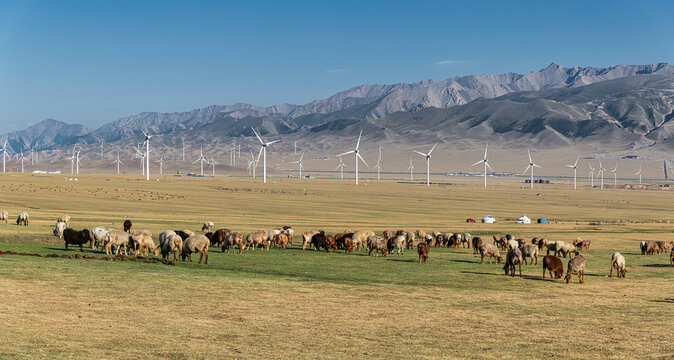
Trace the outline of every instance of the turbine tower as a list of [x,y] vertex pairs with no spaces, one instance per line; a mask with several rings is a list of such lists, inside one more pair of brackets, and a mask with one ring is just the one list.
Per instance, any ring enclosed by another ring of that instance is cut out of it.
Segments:
[[193,164],[199,162],[200,162],[200,175],[203,176],[203,165],[206,160],[203,156],[203,146],[202,146],[200,151],[200,155],[193,163]]
[[141,130],[145,138],[146,152],[145,156],[146,164],[146,169],[145,173],[146,177],[146,180],[149,181],[150,173],[150,155],[149,157],[150,148],[149,141],[152,136],[147,133],[146,132]]
[[163,158],[166,152],[165,150],[160,157],[158,161],[160,165],[160,175],[163,175]]
[[639,175],[639,183],[641,186],[642,182],[642,167],[640,164],[639,171],[634,175]]
[[600,158],[599,161],[599,171],[597,175],[599,177],[601,174],[601,188],[603,191],[604,177],[604,170],[605,170],[602,165],[601,160]]
[[346,165],[347,166],[342,160],[342,158],[343,157],[339,156],[339,160],[340,162],[336,169],[340,169],[340,179],[343,180],[343,169]]
[[120,172],[120,164],[124,164],[123,163],[120,159],[119,152],[118,150],[116,160],[115,160],[112,162],[117,164],[117,173],[119,176]]
[[252,164],[252,174],[253,178],[256,178],[256,167],[258,162],[255,158],[251,150],[250,153]]
[[576,178],[577,166],[579,159],[580,156],[579,155],[576,161],[573,165],[566,165],[566,167],[569,167],[573,169],[574,178],[574,182],[573,189],[576,190]]
[[377,168],[377,179],[379,182],[380,178],[381,162],[381,156],[382,150],[381,146],[379,146],[378,153],[378,159],[377,164],[373,167]]
[[182,160],[184,163],[185,159],[185,145],[184,138],[182,138]]
[[410,181],[412,181],[415,179],[413,178],[414,172],[414,167],[412,162],[412,158],[410,155],[410,165],[407,170],[411,171],[410,172]]
[[75,158],[76,174],[79,174],[79,167],[81,164],[80,159],[79,161],[80,148],[78,148],[75,152]]
[[416,152],[416,153],[426,157],[427,169],[427,186],[430,186],[430,162],[431,154],[434,149],[437,145],[437,143],[435,143],[433,147],[431,149],[427,154],[414,150],[412,151]]
[[25,172],[24,171],[24,160],[26,160],[26,159],[23,154],[23,151],[20,152],[20,157],[17,158],[17,160],[20,160],[21,164],[21,173]]
[[75,148],[73,148],[73,152],[70,158],[71,160],[71,174],[74,174],[75,172],[74,167],[75,169]]
[[595,187],[594,186],[594,170],[595,170],[591,165],[591,163],[588,163],[590,170],[589,176],[591,181],[591,188]]
[[615,168],[610,172],[614,173],[614,187],[617,187],[617,171],[618,163],[617,161]]
[[485,148],[485,151],[483,159],[471,165],[471,167],[479,164],[482,163],[484,164],[483,176],[484,188],[488,187],[487,186],[487,174],[486,172],[488,167],[493,173],[493,170],[488,163],[487,153],[488,149],[488,142]]
[[3,173],[6,172],[6,168],[5,166],[7,154],[7,139],[6,139],[3,146],[1,150],[2,150],[3,154]]
[[145,163],[146,153],[142,152],[141,149],[140,144],[139,144],[134,148],[136,151],[136,155],[140,160],[140,166],[142,170],[142,175],[145,176]]
[[355,184],[358,185],[358,162],[359,158],[366,166],[368,166],[367,164],[360,154],[359,147],[360,142],[362,135],[362,131],[361,129],[359,136],[355,149],[338,155],[339,157],[349,154],[354,153],[355,161]]
[[212,169],[212,175],[214,178],[215,174],[215,168],[216,162],[212,156],[210,163],[210,165]]
[[528,148],[529,163],[528,167],[525,170],[522,175],[526,175],[525,174],[531,167],[530,188],[533,189],[534,181],[534,167],[540,167],[538,168],[542,167],[534,163],[531,157],[530,151]]
[[263,157],[263,183],[266,183],[266,148],[270,145],[274,143],[278,142],[281,140],[276,140],[269,142],[264,142],[263,140],[255,130],[255,129],[251,127],[255,135],[260,142],[261,143],[261,147],[260,152],[258,156],[258,161],[257,159],[258,162],[261,154]]
[[298,161],[290,162],[294,164],[299,164],[299,178],[302,178],[302,173],[303,167],[302,162],[304,153],[302,153],[300,159]]

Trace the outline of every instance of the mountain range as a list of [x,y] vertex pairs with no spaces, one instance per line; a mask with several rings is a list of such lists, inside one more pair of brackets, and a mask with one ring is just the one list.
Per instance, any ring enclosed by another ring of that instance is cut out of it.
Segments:
[[392,148],[409,148],[411,144],[431,144],[435,142],[463,148],[481,145],[485,140],[509,149],[527,146],[561,147],[582,143],[603,144],[613,150],[631,151],[646,148],[674,149],[674,124],[674,66],[664,63],[645,65],[620,65],[608,68],[580,67],[565,68],[553,63],[544,69],[526,74],[476,75],[457,77],[437,82],[429,80],[406,84],[357,86],[324,99],[301,105],[284,104],[266,107],[238,103],[233,105],[215,105],[187,112],[173,113],[147,112],[119,119],[94,130],[82,125],[71,125],[51,119],[3,136],[9,140],[10,148],[17,153],[21,149],[52,150],[66,148],[78,143],[93,144],[100,142],[113,143],[129,152],[144,129],[158,136],[156,143],[176,151],[181,141],[197,142],[218,157],[228,151],[226,147],[238,138],[252,136],[251,125],[264,136],[284,135],[283,150],[289,150],[294,140],[303,140],[307,149],[328,152],[335,148],[342,149],[341,139],[356,136],[362,128],[366,138]]

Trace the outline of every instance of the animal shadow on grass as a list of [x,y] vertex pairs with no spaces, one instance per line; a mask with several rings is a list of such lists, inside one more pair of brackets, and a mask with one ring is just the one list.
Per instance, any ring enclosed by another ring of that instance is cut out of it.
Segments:
[[468,274],[484,275],[499,276],[503,276],[503,274],[489,273],[480,272],[472,271],[461,271],[461,273]]
[[[66,250],[65,247],[51,247],[45,248],[49,250],[62,251],[75,251],[80,252],[78,246],[70,246],[70,248]],[[89,252],[94,253],[94,251],[93,251],[89,248],[84,247],[83,250],[84,248],[83,252]],[[88,250],[90,251],[85,251]]]
[[418,261],[418,259],[413,259],[415,258],[409,259],[401,259],[391,258],[390,256],[386,259],[389,261],[401,262],[412,263],[417,263]]
[[664,298],[666,299],[658,300],[649,300],[650,302],[661,303],[665,303],[674,304],[674,298]]
[[464,260],[456,259],[450,259],[449,261],[453,262],[457,262],[466,263],[474,264],[477,262],[475,261]]
[[662,268],[668,268],[673,266],[670,264],[660,263],[656,263],[658,264],[647,264],[641,265],[639,266],[645,267]]

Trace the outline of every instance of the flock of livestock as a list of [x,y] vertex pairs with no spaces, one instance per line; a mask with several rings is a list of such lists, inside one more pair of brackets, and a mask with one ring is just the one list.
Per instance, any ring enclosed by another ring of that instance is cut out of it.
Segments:
[[[412,232],[401,230],[394,232],[385,230],[380,237],[370,230],[348,231],[332,235],[319,230],[302,233],[302,248],[324,249],[329,252],[343,249],[347,254],[367,248],[369,255],[385,257],[394,252],[401,254],[406,250],[413,249],[416,240],[419,263],[427,263],[431,248],[445,247],[450,248],[473,248],[473,254],[482,256],[480,261],[483,265],[486,257],[497,264],[504,263],[503,269],[506,275],[514,276],[517,265],[520,277],[522,263],[537,265],[539,253],[547,251],[542,260],[544,278],[547,270],[551,278],[561,279],[564,275],[563,263],[558,256],[569,257],[565,279],[568,284],[575,274],[583,284],[586,259],[579,251],[589,249],[592,241],[579,238],[571,243],[563,241],[549,241],[544,238],[533,238],[528,244],[525,239],[515,238],[511,235],[493,235],[493,244],[483,243],[481,237],[465,233],[443,233],[436,231],[427,234],[423,229]],[[105,248],[105,254],[128,255],[127,249],[132,249],[135,255],[148,256],[151,251],[156,257],[161,253],[164,260],[173,253],[173,260],[177,262],[179,253],[182,261],[191,261],[191,254],[200,253],[199,263],[208,263],[208,247],[220,247],[223,253],[238,247],[239,253],[246,249],[269,250],[271,246],[285,249],[292,244],[294,233],[292,227],[286,226],[245,234],[227,229],[213,230],[214,223],[206,220],[201,229],[202,235],[189,230],[165,230],[159,236],[159,248],[155,244],[151,232],[146,230],[131,231],[132,224],[130,220],[123,221],[123,230],[106,229],[100,226],[89,229],[77,230],[70,228],[70,216],[65,215],[58,218],[53,234],[64,240],[66,251],[69,245],[79,246],[81,252],[85,244],[90,243],[92,250],[96,252],[99,246]],[[674,264],[674,241],[641,241],[640,246],[642,254],[649,255],[670,252],[670,264]],[[624,277],[626,272],[625,257],[616,251],[611,257],[610,277],[615,269],[618,277]],[[29,216],[24,212],[17,216],[16,224],[28,226]],[[0,211],[0,221],[8,222],[8,211]],[[505,261],[502,260],[501,251],[506,251]]]

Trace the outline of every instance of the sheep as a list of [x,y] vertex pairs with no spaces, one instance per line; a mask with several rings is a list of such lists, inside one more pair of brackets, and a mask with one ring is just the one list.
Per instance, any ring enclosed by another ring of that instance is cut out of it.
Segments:
[[181,256],[183,262],[187,258],[192,263],[191,254],[198,252],[200,255],[199,264],[201,264],[202,259],[205,256],[204,264],[208,264],[208,250],[210,243],[209,239],[203,235],[199,234],[195,234],[186,239],[183,245]]
[[435,244],[435,238],[430,234],[426,234],[424,239],[429,245],[429,246],[433,247]]
[[520,247],[519,242],[516,240],[508,240],[507,243],[507,250],[510,250],[515,249]]
[[68,245],[71,244],[75,245],[79,245],[81,251],[83,251],[83,245],[90,241],[90,235],[88,229],[84,229],[80,231],[70,228],[66,228],[63,232],[63,238],[65,242],[65,249],[68,250]]
[[429,252],[429,248],[428,244],[424,242],[420,242],[418,245],[419,263],[427,263]]
[[351,237],[344,237],[343,240],[343,245],[346,254],[351,254],[354,248],[354,244]]
[[647,245],[646,241],[642,241],[641,240],[640,245],[641,254],[644,255],[646,254],[647,246]]
[[[276,244],[280,247],[285,250],[290,242],[291,235],[290,235],[286,233],[280,233],[275,236],[274,240]],[[334,242],[334,236],[333,238],[333,244]],[[336,245],[335,247],[335,252],[336,250]]]
[[482,238],[477,236],[472,238],[472,243],[474,251],[473,250],[473,255],[477,255],[479,252],[479,248],[482,244]]
[[386,257],[388,254],[387,242],[382,238],[378,236],[370,236],[367,240],[368,255],[370,255],[374,252],[375,257],[377,257],[379,252],[381,252],[383,257]]
[[202,227],[202,232],[211,232],[213,231],[214,223],[211,221],[205,221]]
[[548,241],[546,238],[539,238],[536,244],[538,247],[539,251],[541,251],[547,245]]
[[416,234],[420,239],[424,239],[426,238],[426,234],[424,230],[418,229],[417,231],[416,229]]
[[439,248],[437,247],[442,247],[445,242],[445,235],[443,234],[437,234],[434,238],[431,245],[434,247]]
[[415,240],[416,240],[414,232],[407,232],[406,235],[407,240],[406,244],[406,248],[409,249],[413,249]]
[[174,256],[174,261],[177,261],[177,254],[182,252],[183,241],[181,237],[171,230],[167,230],[160,233],[159,238],[162,258],[166,259],[172,252]]
[[18,215],[16,222],[17,225],[21,225],[28,226],[29,220],[29,216],[27,212],[23,212]]
[[531,258],[531,259],[530,263],[536,261],[534,262],[536,263],[532,265],[537,265],[538,251],[538,247],[532,244],[527,244],[519,248],[522,253],[523,259],[525,264],[527,264],[527,257]]
[[584,283],[584,273],[586,261],[585,256],[578,254],[573,258],[569,260],[567,268],[567,273],[565,279],[567,284],[571,282],[572,274],[577,274],[579,278],[579,283]]
[[648,255],[658,254],[662,252],[661,251],[660,247],[657,242],[653,241],[647,241],[646,244],[646,249],[645,253]]
[[108,230],[101,226],[97,226],[90,229],[91,241],[91,246],[93,251],[97,251],[98,245],[104,246],[108,241]]
[[501,260],[501,256],[499,250],[495,245],[489,244],[482,244],[479,248],[480,253],[481,257],[481,264],[484,264],[484,258],[485,256],[489,256],[490,264],[492,263],[492,258],[496,259],[496,264],[500,264]]
[[283,226],[282,229],[282,233],[289,235],[288,240],[288,245],[292,245],[292,242],[294,234],[294,230],[289,226]]
[[183,240],[183,242],[188,238],[196,234],[190,230],[184,229],[182,230],[174,230],[175,233],[180,236]]
[[373,236],[375,236],[374,232],[370,230],[363,230],[359,231],[356,231],[353,236],[352,239],[358,251],[360,251],[361,247],[365,248],[367,244],[368,239]]
[[311,231],[302,233],[303,239],[303,244],[302,246],[303,250],[306,250],[306,246],[310,244],[312,238],[315,234],[319,233],[319,230],[313,230]]
[[4,221],[5,223],[6,224],[7,224],[9,216],[7,211],[0,211],[0,222]]
[[673,265],[674,265],[674,247],[673,247],[671,252],[670,255],[670,266]]
[[404,235],[398,235],[389,239],[389,243],[388,250],[390,254],[394,248],[397,248],[397,254],[399,254],[404,255],[404,251],[405,245],[406,240]]
[[261,230],[254,233],[248,234],[246,238],[246,246],[252,246],[253,251],[258,244],[261,251],[264,249],[264,245],[267,244],[267,252],[269,249],[269,243],[267,242],[268,238],[268,231]]
[[505,271],[505,275],[509,274],[514,277],[515,275],[515,265],[519,265],[519,273],[520,277],[522,276],[521,271],[521,266],[523,259],[522,254],[519,248],[509,249],[507,254],[505,263],[503,269]]
[[543,259],[543,278],[545,278],[545,273],[547,269],[550,275],[551,279],[554,271],[556,279],[561,279],[564,273],[563,266],[561,259],[555,256],[551,255],[546,255]]
[[58,218],[57,222],[62,222],[66,224],[66,226],[67,228],[70,224],[71,217],[68,215],[62,215]]
[[241,254],[244,246],[243,239],[243,233],[237,232],[231,232],[226,235],[225,239],[222,243],[221,247],[223,254],[227,249],[227,252],[236,245],[239,249],[239,254]]
[[567,242],[561,241],[557,241],[556,244],[556,251],[555,255],[557,256],[561,253],[563,257],[571,256],[570,253],[574,253],[578,256],[578,251],[576,247],[572,244]]
[[463,233],[461,234],[460,235],[460,243],[462,248],[466,246],[468,247],[466,248],[470,248],[471,244],[472,235],[468,233]]
[[577,239],[573,241],[573,245],[576,246],[576,247],[578,251],[583,250],[589,250],[591,242],[591,240],[590,240],[578,238]]
[[618,252],[616,252],[612,254],[611,259],[611,265],[609,277],[612,277],[612,273],[613,269],[616,269],[617,273],[617,277],[625,277],[625,271],[626,273],[625,264],[625,257]]
[[335,241],[335,237],[331,235],[326,235],[324,231],[320,231],[320,232],[312,236],[311,242],[311,246],[312,246],[318,251],[322,246],[325,250],[329,252],[330,250],[337,251],[337,246]]
[[351,238],[354,234],[350,232],[342,232],[344,233],[339,233],[335,235],[336,246],[339,248],[343,248],[345,249],[347,248],[345,242],[347,238]]
[[665,252],[669,252],[672,247],[672,243],[671,242],[661,241],[657,241],[658,245],[660,248],[660,253]]
[[221,247],[225,240],[227,235],[231,233],[232,231],[228,229],[217,229],[210,238],[211,242],[210,246],[214,246]]
[[502,250],[505,250],[507,245],[506,242],[506,237],[503,235],[496,234],[492,236],[494,241],[494,245],[498,247]]
[[522,239],[523,238],[517,238],[519,239],[515,239],[518,243],[519,247],[521,247],[525,245],[526,245],[526,240]]
[[129,232],[132,226],[132,222],[130,220],[126,220],[123,222],[123,226],[124,232]]
[[139,252],[143,257],[143,249],[145,249],[145,256],[147,257],[150,250],[154,253],[154,257],[159,255],[159,250],[154,242],[152,238],[152,233],[147,230],[137,230],[132,233],[131,238],[134,244],[134,255],[138,256]]
[[382,234],[384,238],[384,239],[388,241],[389,239],[393,237],[393,232],[389,230],[384,230]]
[[53,235],[56,236],[57,236],[61,239],[63,239],[63,231],[65,230],[66,226],[67,225],[63,222],[57,222],[53,231]]
[[113,245],[117,247],[115,255],[118,255],[122,246],[124,247],[124,254],[127,255],[127,247],[129,243],[130,238],[129,233],[117,230],[111,229],[108,232],[108,241],[105,246],[106,250],[106,254],[112,254],[112,249],[111,251]]

